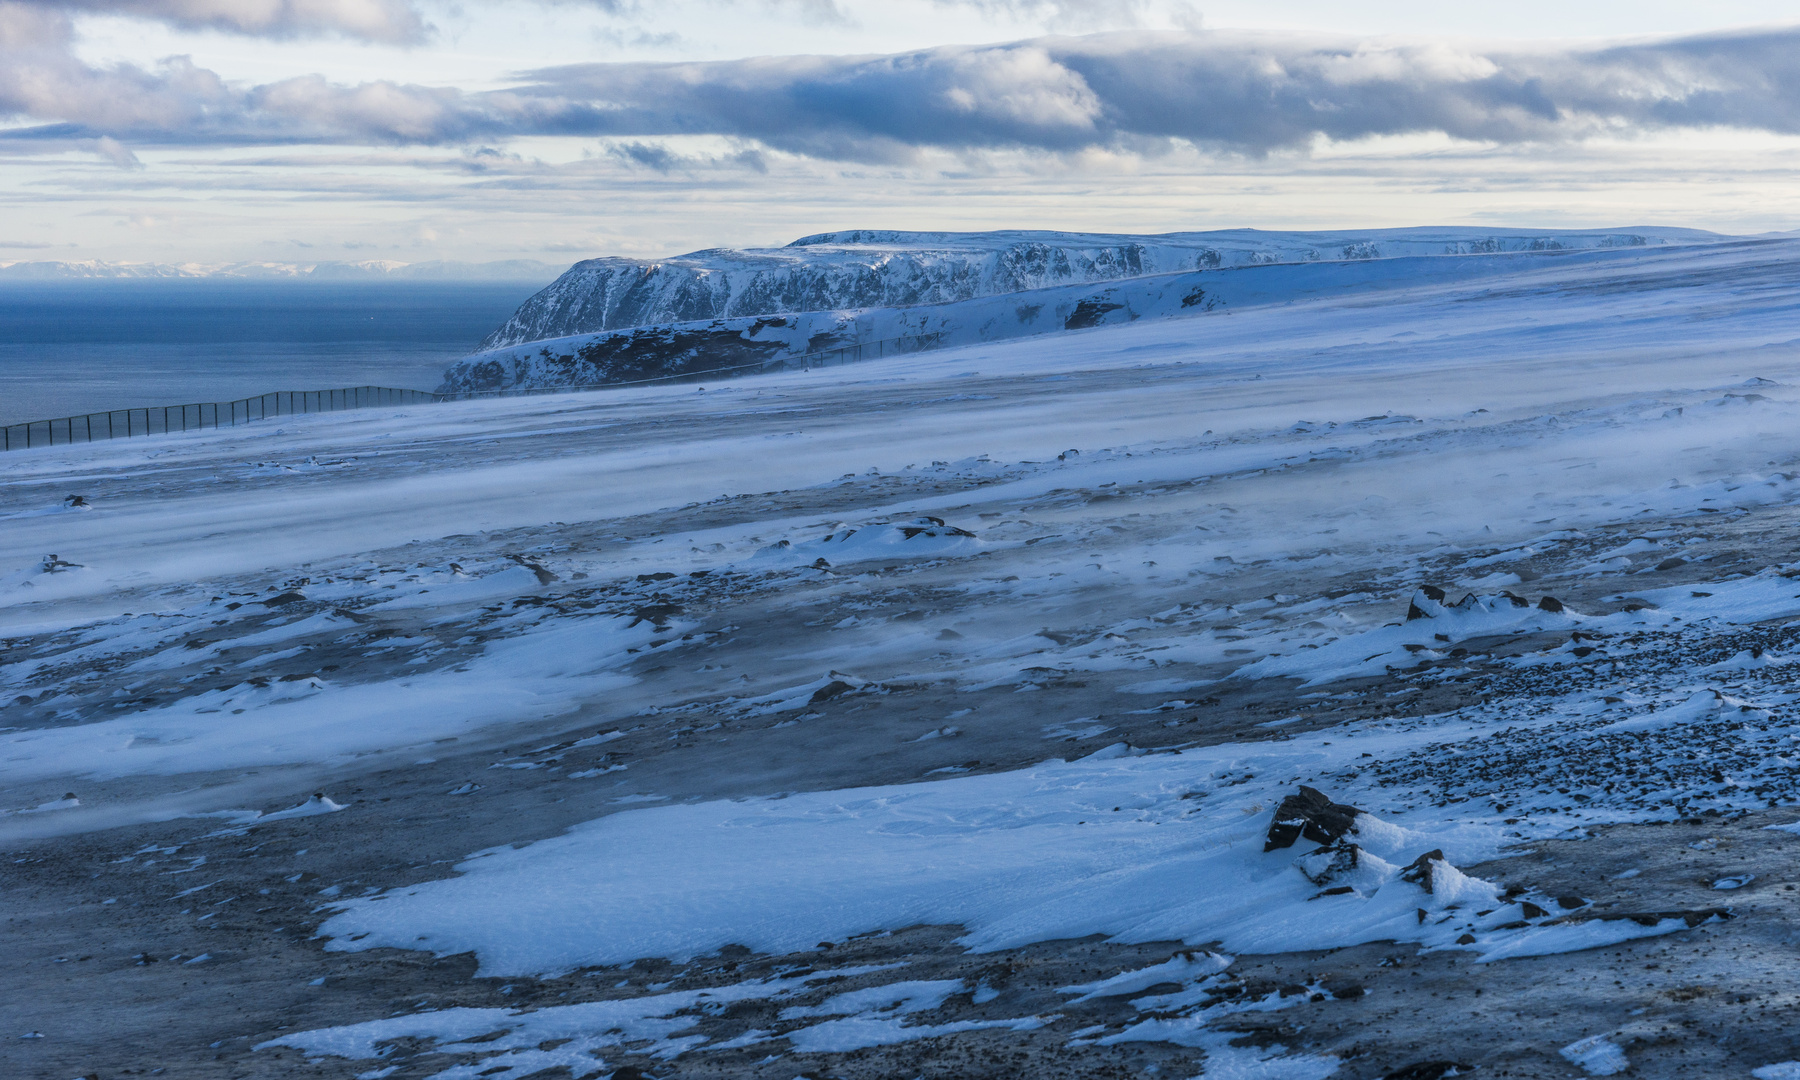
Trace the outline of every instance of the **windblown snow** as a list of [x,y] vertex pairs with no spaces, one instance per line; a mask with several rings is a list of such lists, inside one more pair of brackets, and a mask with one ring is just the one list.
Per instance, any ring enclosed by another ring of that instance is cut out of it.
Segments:
[[[1325,1077],[1339,1058],[1234,1042],[1221,1025],[1336,993],[1241,993],[1235,958],[1391,942],[1405,955],[1454,955],[1482,968],[1721,929],[1766,882],[1753,866],[1716,879],[1704,904],[1625,910],[1470,871],[1533,843],[1634,823],[1721,819],[1800,801],[1792,667],[1800,653],[1800,443],[1800,241],[1684,241],[1622,249],[1560,235],[1566,254],[1396,258],[1276,267],[1208,317],[1099,321],[1079,333],[987,342],[730,382],[297,417],[228,431],[14,453],[0,459],[0,767],[10,799],[0,829],[21,838],[212,814],[234,829],[374,828],[402,806],[453,806],[472,824],[462,859],[324,893],[322,964],[386,948],[474,958],[480,977],[550,978],[644,962],[790,954],[924,926],[954,927],[956,947],[976,956],[1073,940],[1169,945],[1163,961],[1062,986],[1064,1006],[1017,1005],[998,978],[828,966],[534,1009],[370,1006],[354,1021],[266,1035],[260,1050],[373,1061],[406,1041],[421,1076],[608,1075],[630,1053],[667,1063],[743,1053],[790,1076],[792,1058],[1003,1032],[1099,1049],[1149,1042],[1195,1051],[1211,1075]],[[808,239],[785,259],[946,250],[989,268],[995,253],[957,238],[860,233]],[[1546,1050],[1599,1076],[1628,1059],[1611,1028]],[[1062,1010],[1111,1000],[1130,1018],[1076,1031]],[[1194,259],[1203,241],[1176,237],[1139,261]],[[386,809],[380,792],[417,775],[431,787]],[[80,491],[90,512],[46,513]]]

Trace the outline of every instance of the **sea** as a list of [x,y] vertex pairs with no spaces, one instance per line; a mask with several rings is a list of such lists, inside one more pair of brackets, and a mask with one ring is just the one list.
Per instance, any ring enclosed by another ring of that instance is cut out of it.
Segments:
[[102,279],[0,283],[0,424],[57,418],[101,410],[223,401],[279,390],[315,390],[367,385],[433,390],[448,365],[469,352],[546,282],[354,282]]

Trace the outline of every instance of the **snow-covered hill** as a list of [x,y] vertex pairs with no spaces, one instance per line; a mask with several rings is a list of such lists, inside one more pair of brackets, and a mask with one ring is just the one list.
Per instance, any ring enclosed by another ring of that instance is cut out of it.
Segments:
[[[498,347],[464,358],[448,370],[439,392],[460,393],[526,387],[580,386],[716,371],[818,367],[928,349],[987,343],[1151,319],[1194,316],[1353,291],[1373,292],[1435,283],[1448,284],[1577,262],[1604,262],[1644,256],[1653,240],[1634,233],[1623,241],[1608,233],[1551,240],[1536,250],[1447,258],[1440,252],[1458,240],[1434,233],[1431,240],[1407,240],[1413,246],[1437,247],[1435,254],[1259,264],[1138,276],[1116,281],[1059,285],[949,302],[855,310],[813,310],[647,325]],[[1595,241],[1580,250],[1578,240]]]
[[1252,265],[1433,255],[1625,247],[1716,240],[1717,235],[1690,229],[1627,229],[1580,231],[1419,228],[1359,231],[1275,232],[1247,229],[1153,235],[1105,234],[1019,230],[973,233],[856,230],[807,236],[781,248],[704,250],[660,261],[600,258],[579,262],[523,306],[480,345],[482,351],[534,341],[642,326],[789,313],[941,304],[1061,285],[1110,281],[1160,273]]

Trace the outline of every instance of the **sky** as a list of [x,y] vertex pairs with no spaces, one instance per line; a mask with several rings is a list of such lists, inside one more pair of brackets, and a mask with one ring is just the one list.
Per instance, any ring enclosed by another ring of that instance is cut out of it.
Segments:
[[176,262],[535,259],[556,264],[598,255],[658,257],[714,246],[768,246],[827,230],[1049,228],[1124,232],[1447,225],[1561,228],[1663,224],[1745,233],[1800,229],[1800,3],[1750,0],[1448,4],[1415,0],[1111,0],[0,0],[0,259]]

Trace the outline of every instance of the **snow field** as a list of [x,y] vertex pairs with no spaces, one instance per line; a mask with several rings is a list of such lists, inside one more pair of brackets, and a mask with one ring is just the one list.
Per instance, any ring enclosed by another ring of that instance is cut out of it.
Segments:
[[[591,820],[556,836],[475,853],[442,878],[334,902],[323,928],[335,953],[384,947],[474,953],[484,974],[543,974],[743,947],[777,954],[915,924],[960,926],[965,948],[991,951],[1087,935],[1257,954],[1389,940],[1493,963],[1711,927],[1730,912],[1610,912],[1459,873],[1520,843],[1615,823],[1732,813],[1800,798],[1787,666],[1800,651],[1795,554],[1731,539],[1760,520],[1787,521],[1800,495],[1791,244],[1699,246],[1447,283],[1435,278],[1185,321],[1150,322],[740,383],[298,418],[273,427],[12,455],[0,462],[0,772],[18,793],[6,824],[147,816],[154,796],[254,769],[405,767],[449,736],[483,748],[582,719],[580,737],[666,725],[750,744],[778,726],[817,724],[832,703],[874,706],[928,689],[960,702],[905,733],[937,747],[981,735],[983,694],[1027,695],[1034,766],[964,775],[954,763],[911,781],[672,802],[662,792],[604,788]],[[629,1039],[671,1056],[724,1049],[689,1032],[699,996],[536,1010],[442,1010],[282,1036],[282,1046],[365,1059],[405,1034],[453,1046],[505,1028],[484,1068],[598,1070]],[[1159,1040],[1206,1050],[1210,1075],[1323,1077],[1333,1060],[1229,1047],[1206,960],[1127,991],[1144,1015],[1098,1041]],[[902,970],[886,988],[738,1036],[783,1055],[944,1036],[973,1021],[926,1015],[980,986],[922,988]],[[1186,715],[1209,693],[1252,680],[1292,685],[1301,703],[1233,740],[1190,728],[1149,754],[1107,735],[1128,715]],[[1355,865],[1335,866],[1343,846],[1263,850],[1273,809],[1302,783],[1358,808]],[[1376,683],[1391,703],[1361,720],[1311,731],[1305,711],[1346,694],[1347,679]],[[492,763],[548,779],[562,763],[548,750]],[[743,999],[779,999],[802,984],[743,983]],[[1480,691],[1433,710],[1411,703],[1465,685]],[[1091,708],[1064,708],[1064,687],[1084,681]],[[93,511],[43,513],[79,489]],[[1406,872],[1434,850],[1430,891]],[[1048,1012],[978,1022],[1050,1026]],[[1750,869],[1719,905],[1761,885]],[[484,798],[474,780],[445,796]]]

